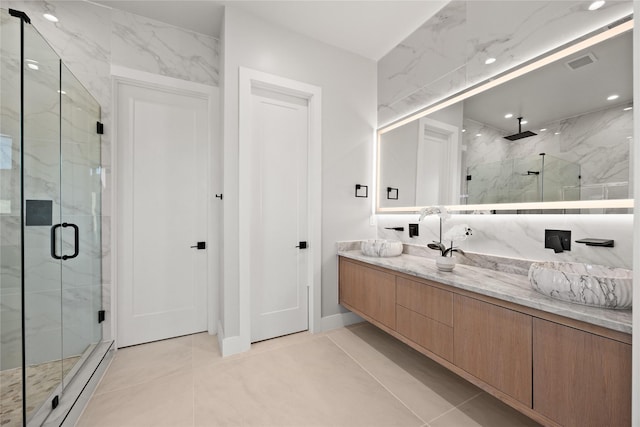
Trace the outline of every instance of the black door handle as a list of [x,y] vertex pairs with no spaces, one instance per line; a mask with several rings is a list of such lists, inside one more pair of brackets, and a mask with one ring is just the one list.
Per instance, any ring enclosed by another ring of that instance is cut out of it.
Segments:
[[305,249],[307,248],[307,242],[305,241],[301,241],[297,247],[296,245],[296,248]]
[[202,250],[206,249],[206,242],[197,242],[197,244],[193,246],[190,247],[193,248],[197,248],[198,250]]
[[72,227],[74,231],[74,253],[71,255],[63,255],[62,258],[64,260],[72,259],[78,256],[79,254],[79,229],[77,225],[70,223],[62,223],[62,227],[64,228],[68,227]]
[[[59,259],[66,260],[76,258],[79,254],[79,229],[77,225],[69,223],[63,223],[51,226],[51,256],[55,259]],[[63,228],[72,227],[74,230],[74,253],[71,255],[65,255],[59,256],[56,252],[56,230],[61,227]]]
[[51,244],[51,254],[52,258],[57,259],[62,259],[62,257],[58,256],[56,252],[56,231],[60,226],[61,228],[62,224],[56,224],[51,227],[51,232],[50,236]]

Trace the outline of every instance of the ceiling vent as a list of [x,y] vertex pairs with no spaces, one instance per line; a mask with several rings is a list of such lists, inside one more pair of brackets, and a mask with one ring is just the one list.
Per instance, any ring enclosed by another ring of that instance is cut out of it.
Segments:
[[566,65],[569,69],[574,70],[581,68],[585,66],[593,63],[597,61],[597,59],[593,53],[590,52],[584,55],[566,62]]

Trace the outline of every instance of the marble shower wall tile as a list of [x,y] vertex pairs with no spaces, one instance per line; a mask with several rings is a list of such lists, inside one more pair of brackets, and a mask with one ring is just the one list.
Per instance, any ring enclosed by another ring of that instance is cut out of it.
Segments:
[[[540,165],[523,165],[515,173],[516,178],[507,179],[499,174],[505,171],[506,160],[518,161],[537,157],[539,153],[545,152],[549,155],[545,164],[545,188],[550,189],[547,185],[552,177],[554,158],[577,166],[570,168],[564,163],[558,167],[555,175],[559,178],[566,172],[566,179],[559,179],[555,196],[545,200],[561,200],[562,186],[577,186],[577,175],[581,176],[579,182],[585,198],[593,199],[612,198],[628,198],[629,183],[631,179],[630,154],[633,130],[632,111],[623,111],[623,106],[617,106],[595,112],[545,125],[548,130],[526,139],[526,143],[506,141],[503,137],[508,131],[493,128],[466,118],[463,125],[467,131],[463,134],[463,145],[467,148],[463,155],[463,166],[473,178],[469,185],[470,203],[497,203],[509,201],[487,192],[496,192],[517,180],[534,182],[537,176],[520,177],[525,170],[540,170]],[[479,173],[480,169],[497,172],[489,175]],[[515,194],[521,193],[524,187],[519,185]],[[503,166],[496,166],[501,160]],[[611,183],[620,184],[613,187]],[[607,191],[614,192],[608,195]],[[523,201],[536,201],[532,199]]]
[[[561,261],[584,262],[631,269],[633,262],[633,244],[629,236],[633,227],[633,215],[584,215],[455,215],[443,225],[443,232],[455,224],[467,224],[473,229],[473,237],[458,245],[464,250],[480,254],[534,261]],[[417,223],[418,215],[378,215],[378,238],[399,239],[405,243],[425,246],[433,240],[438,240],[438,217],[428,217],[419,224],[420,237],[409,239],[407,223]],[[572,242],[571,250],[556,255],[553,250],[544,248],[544,229],[571,230],[573,241],[583,238],[603,238],[615,240],[615,248],[592,247]],[[384,229],[393,226],[405,226],[405,232],[398,232]]]
[[[611,1],[596,12],[586,11],[589,1],[470,1],[452,1],[378,62],[378,124],[384,125],[497,74],[534,58],[556,47],[595,30],[632,13],[633,5],[631,1]],[[488,66],[483,62],[489,57],[494,57],[499,60]]]
[[219,45],[217,39],[164,24],[153,20],[113,9],[112,14],[113,23],[112,38],[112,63],[158,74],[215,86],[219,86]]

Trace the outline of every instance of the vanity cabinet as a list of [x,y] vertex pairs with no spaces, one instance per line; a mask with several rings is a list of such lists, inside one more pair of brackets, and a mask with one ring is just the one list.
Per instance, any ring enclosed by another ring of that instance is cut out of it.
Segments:
[[532,320],[531,316],[461,295],[455,295],[454,304],[454,364],[490,385],[530,407],[532,402]]
[[631,372],[632,356],[631,345],[548,321],[535,318],[533,322],[533,374],[534,396],[533,409],[564,426],[631,426]]
[[339,291],[340,303],[397,338],[526,415],[546,426],[628,426],[631,422],[631,341],[630,335],[446,285],[340,256],[339,267]]
[[396,279],[395,275],[384,271],[372,268],[341,258],[339,270],[339,301],[350,308],[375,320],[392,329],[396,327],[396,292],[395,283]]

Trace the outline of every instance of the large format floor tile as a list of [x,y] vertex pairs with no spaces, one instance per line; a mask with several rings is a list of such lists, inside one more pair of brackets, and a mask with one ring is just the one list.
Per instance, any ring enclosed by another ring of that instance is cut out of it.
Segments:
[[460,377],[453,375],[446,369],[399,341],[369,324],[352,328],[346,328],[329,334],[329,338],[353,358],[376,379],[384,385],[422,419],[428,422],[475,396],[479,395],[481,390]]
[[420,426],[424,424],[380,384],[363,370],[331,341],[324,337],[273,350],[256,357],[249,357],[224,364],[217,364],[199,371],[195,375],[195,416],[196,426],[231,425],[262,426],[266,425],[315,426],[333,425],[356,426]]
[[193,339],[192,335],[168,340],[158,341],[152,343],[124,348],[117,351],[105,375],[96,391],[96,394],[105,393],[136,384],[144,383],[152,380],[173,374],[191,372],[192,367]]
[[127,348],[118,351],[79,421],[78,426],[132,427],[155,426],[366,426],[465,427],[480,426],[503,427],[533,426],[537,424],[385,333],[367,323],[356,325],[322,334],[301,333],[253,344],[250,351],[222,359],[216,337],[204,333]]
[[146,427],[166,426],[171,427],[193,425],[193,376],[191,372],[167,376],[144,383],[94,396],[91,400],[77,425],[81,427],[113,427],[117,426]]

